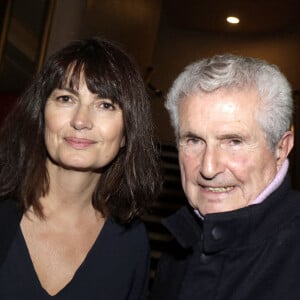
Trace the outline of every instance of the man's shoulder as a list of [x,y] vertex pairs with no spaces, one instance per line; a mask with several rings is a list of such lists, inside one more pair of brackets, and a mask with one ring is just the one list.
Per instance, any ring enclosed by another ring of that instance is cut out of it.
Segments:
[[300,191],[298,190],[291,189],[287,195],[285,199],[282,199],[282,205],[285,205],[290,211],[292,215],[296,215],[300,216]]
[[294,224],[295,230],[298,230],[300,233],[300,191],[296,190],[291,190],[287,198],[288,199],[283,199],[283,200],[286,204],[288,207],[290,213],[291,214],[286,216],[288,220]]
[[188,206],[189,205],[184,205],[172,214],[161,221],[166,226],[176,227],[182,225],[182,223],[185,223],[192,224],[192,226],[196,225],[197,227],[197,221],[196,219],[198,218],[194,212],[193,211],[192,207]]
[[180,246],[187,249],[191,247],[201,239],[201,221],[198,216],[194,213],[192,208],[188,206],[184,206],[178,210],[172,215],[164,219],[162,223],[168,230],[176,240]]
[[297,201],[298,205],[299,204],[300,198],[300,190],[292,189],[289,192],[288,197],[292,200]]

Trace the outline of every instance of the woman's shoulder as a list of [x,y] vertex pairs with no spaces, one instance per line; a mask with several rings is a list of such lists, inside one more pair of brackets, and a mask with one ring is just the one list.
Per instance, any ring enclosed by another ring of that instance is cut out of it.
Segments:
[[3,219],[10,219],[15,216],[18,220],[21,216],[21,211],[18,209],[16,201],[10,198],[0,198],[0,218]]
[[9,231],[9,228],[13,228],[13,229],[18,226],[22,217],[22,213],[20,209],[18,209],[18,207],[15,201],[11,199],[0,199],[0,228],[5,228],[6,231]]
[[131,221],[128,223],[121,223],[116,220],[113,218],[108,218],[107,221],[108,225],[115,230],[121,233],[126,234],[132,235],[134,236],[139,235],[144,236],[142,235],[147,235],[147,231],[145,226],[143,222],[139,219],[135,219]]
[[112,218],[108,218],[107,220],[107,224],[105,226],[106,233],[109,233],[110,236],[118,239],[118,241],[122,241],[128,245],[130,247],[134,247],[138,246],[143,245],[148,247],[148,234],[146,228],[144,224],[141,220],[137,219],[134,220],[129,223],[124,224],[118,222]]
[[21,219],[22,215],[21,211],[18,208],[16,202],[11,199],[0,199],[0,237],[1,241],[0,254],[0,265],[1,265],[13,240],[19,226],[19,223]]

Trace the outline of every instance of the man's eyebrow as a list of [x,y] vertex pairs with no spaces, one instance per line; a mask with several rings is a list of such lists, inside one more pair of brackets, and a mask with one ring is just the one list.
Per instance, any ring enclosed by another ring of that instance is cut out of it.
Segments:
[[236,133],[229,133],[227,134],[222,134],[217,137],[218,140],[231,139],[243,139],[245,138],[244,135]]
[[186,131],[188,132],[185,132],[179,135],[180,138],[184,138],[191,137],[198,138],[200,137],[196,134],[190,131]]

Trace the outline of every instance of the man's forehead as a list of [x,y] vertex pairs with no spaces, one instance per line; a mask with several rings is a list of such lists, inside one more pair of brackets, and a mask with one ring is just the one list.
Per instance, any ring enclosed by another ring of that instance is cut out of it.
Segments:
[[246,87],[242,88],[231,88],[227,89],[223,88],[208,93],[200,91],[192,93],[181,98],[178,108],[179,110],[179,114],[188,110],[195,111],[195,107],[198,107],[200,109],[209,109],[213,106],[218,105],[220,106],[224,113],[229,113],[236,108],[236,105],[240,103],[242,107],[245,107],[250,110],[252,109],[256,109],[260,102],[260,96],[257,89],[253,87]]

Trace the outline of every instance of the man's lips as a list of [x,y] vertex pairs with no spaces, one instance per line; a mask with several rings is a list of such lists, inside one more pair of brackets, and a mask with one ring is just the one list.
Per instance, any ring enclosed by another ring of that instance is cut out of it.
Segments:
[[84,138],[71,137],[67,137],[63,139],[71,146],[77,149],[83,149],[87,148],[92,145],[96,143],[96,141]]
[[235,187],[236,186],[217,186],[211,187],[213,186],[208,186],[200,185],[202,188],[203,189],[206,191],[214,193],[224,193],[232,191]]

